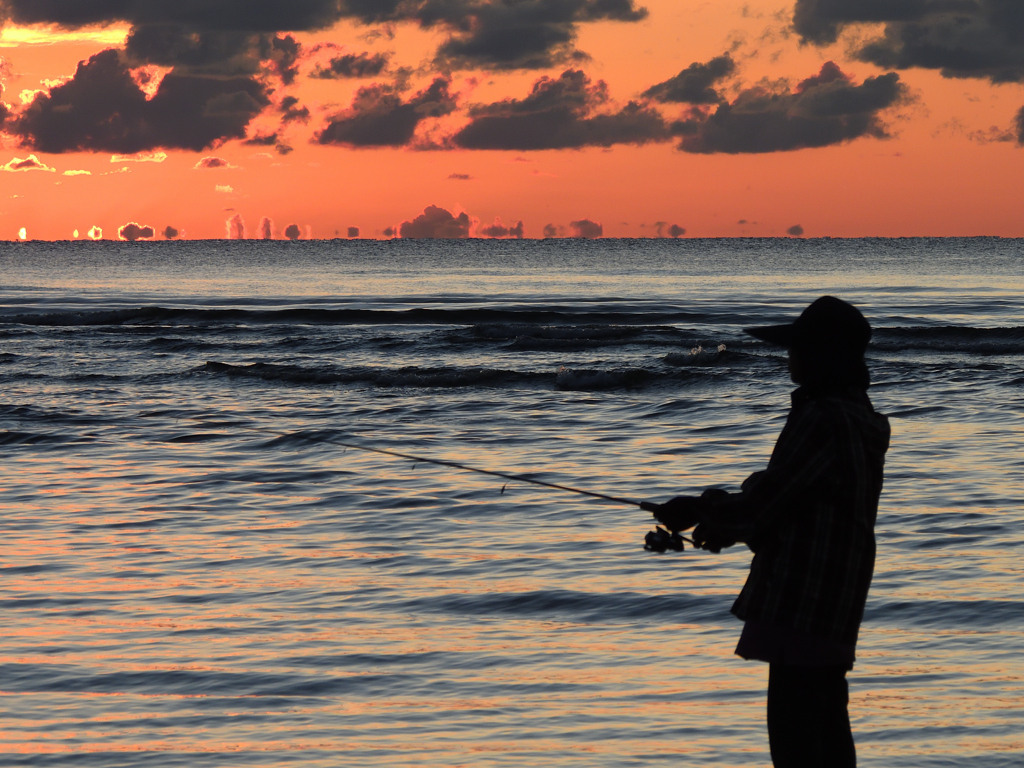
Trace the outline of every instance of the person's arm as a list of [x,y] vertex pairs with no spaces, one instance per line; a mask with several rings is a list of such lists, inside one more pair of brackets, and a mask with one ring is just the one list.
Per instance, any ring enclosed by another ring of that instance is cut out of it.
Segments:
[[700,523],[693,533],[694,540],[710,549],[718,549],[736,542],[745,542],[754,552],[776,530],[783,520],[832,468],[835,455],[835,433],[817,403],[804,405],[799,413],[792,415],[778,442],[767,469],[753,474],[745,480],[739,493],[730,493],[710,488],[701,499]]

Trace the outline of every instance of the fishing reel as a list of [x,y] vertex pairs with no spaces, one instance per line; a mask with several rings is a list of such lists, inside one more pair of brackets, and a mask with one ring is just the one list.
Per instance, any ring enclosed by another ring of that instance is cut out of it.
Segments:
[[680,552],[684,551],[684,541],[682,536],[677,532],[671,532],[657,525],[655,530],[647,533],[645,539],[644,549],[651,552],[662,553],[669,551]]

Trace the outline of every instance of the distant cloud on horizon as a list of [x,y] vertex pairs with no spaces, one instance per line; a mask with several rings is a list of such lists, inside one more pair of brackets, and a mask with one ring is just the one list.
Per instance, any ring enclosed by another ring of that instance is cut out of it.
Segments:
[[408,221],[403,222],[399,228],[398,232],[401,238],[422,239],[459,239],[468,238],[473,223],[466,212],[461,212],[457,217],[447,210],[438,206],[430,205],[425,208],[423,213]]
[[603,225],[585,218],[580,220],[569,222],[573,232],[573,237],[591,239],[599,238],[603,236]]
[[151,239],[156,235],[153,226],[141,225],[135,222],[129,222],[118,229],[118,236],[121,240],[134,242],[140,239]]
[[244,221],[240,213],[236,213],[225,222],[226,234],[226,238],[232,240],[240,240],[246,238],[246,229]]

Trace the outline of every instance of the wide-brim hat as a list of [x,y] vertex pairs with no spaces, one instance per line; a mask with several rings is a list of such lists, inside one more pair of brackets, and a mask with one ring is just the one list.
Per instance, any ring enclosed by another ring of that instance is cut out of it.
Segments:
[[799,349],[837,354],[864,354],[872,334],[870,324],[856,307],[834,296],[823,296],[807,307],[795,321],[785,324],[747,328],[745,332],[764,341],[791,349]]

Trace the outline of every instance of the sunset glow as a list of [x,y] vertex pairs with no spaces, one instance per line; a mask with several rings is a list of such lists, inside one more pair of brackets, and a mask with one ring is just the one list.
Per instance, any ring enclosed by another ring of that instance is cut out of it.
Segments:
[[[987,0],[968,12],[922,11],[918,20],[879,19],[855,0],[724,3],[667,0],[517,4],[456,2],[439,18],[424,4],[350,6],[327,0],[301,4],[265,3],[257,18],[229,2],[179,11],[174,3],[144,2],[108,16],[70,4],[0,0],[1,157],[0,238],[14,239],[22,225],[42,239],[64,239],[73,229],[117,232],[133,221],[159,239],[167,227],[195,238],[267,237],[266,221],[284,222],[271,233],[281,239],[292,223],[301,238],[401,236],[403,225],[417,236],[535,237],[1024,235],[1018,204],[1024,161],[1024,36],[1003,33],[1022,24]],[[962,39],[951,37],[953,20],[971,27]]]

